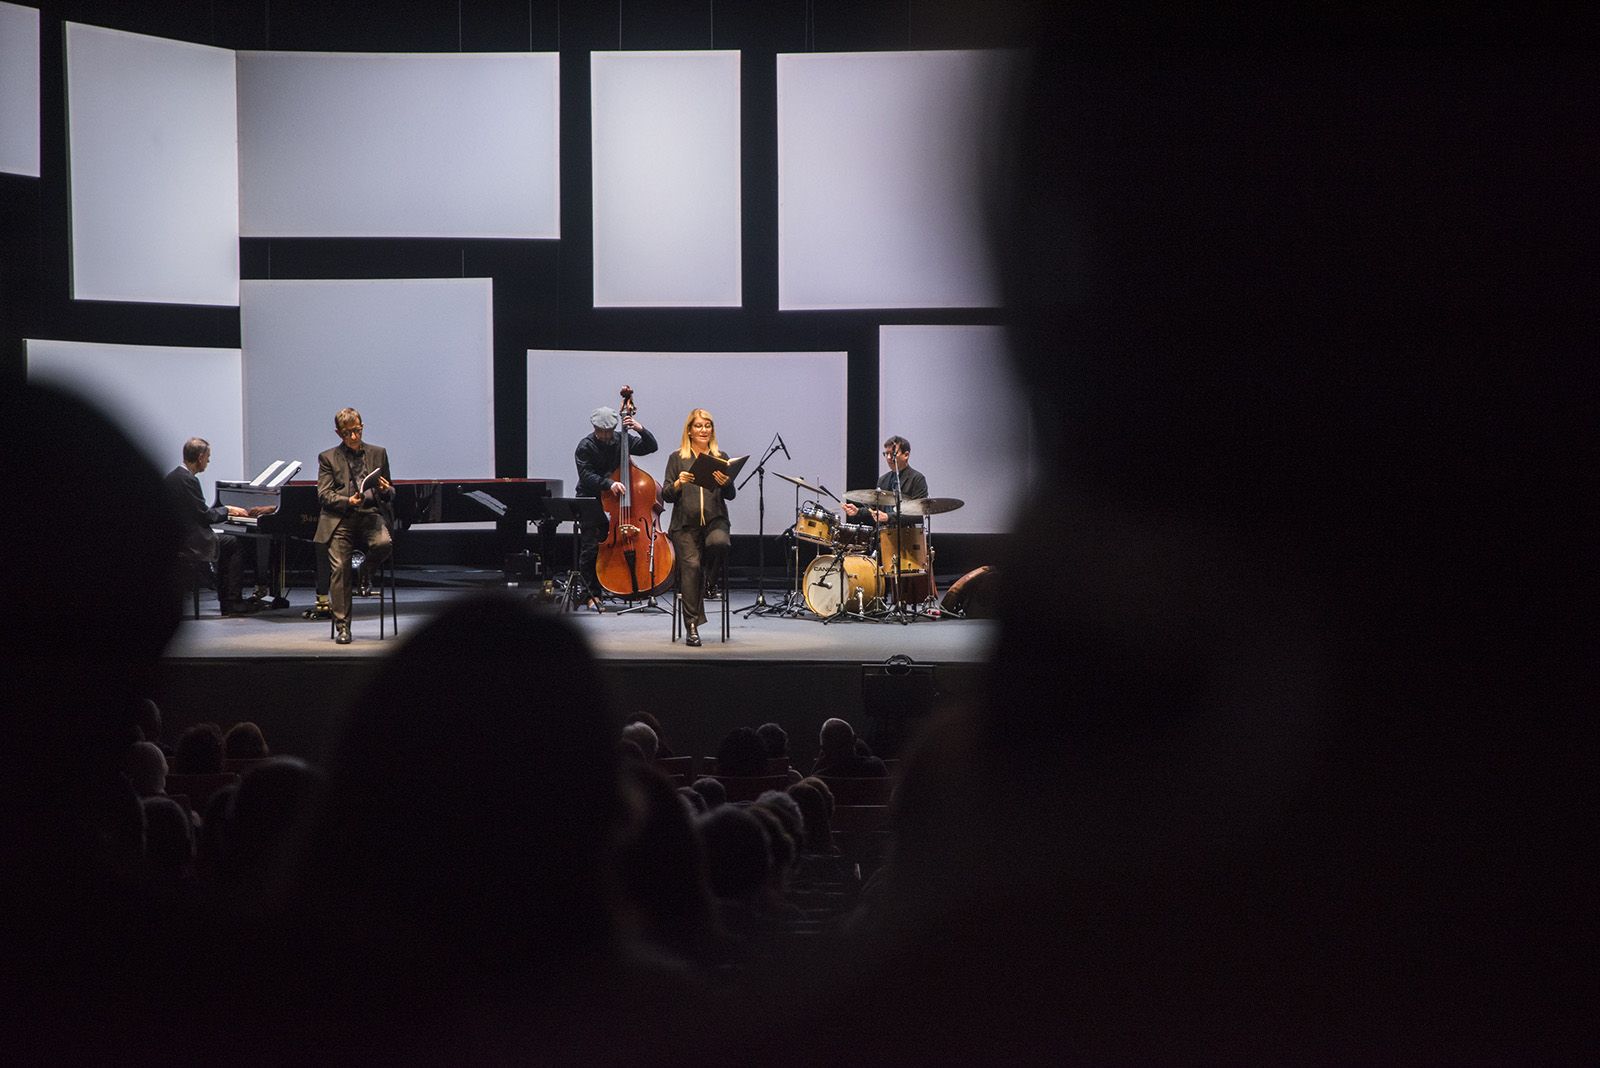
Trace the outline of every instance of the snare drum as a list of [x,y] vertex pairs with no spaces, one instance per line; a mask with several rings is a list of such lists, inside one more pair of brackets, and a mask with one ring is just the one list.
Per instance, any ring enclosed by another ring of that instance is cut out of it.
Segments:
[[835,530],[838,525],[838,517],[832,512],[813,501],[807,501],[797,514],[794,530],[799,539],[830,547],[833,543]]
[[844,522],[840,522],[834,531],[835,547],[845,552],[855,554],[867,554],[872,551],[876,529],[875,525]]
[[885,574],[892,576],[897,572],[903,575],[925,573],[929,568],[929,557],[925,527],[920,523],[908,523],[897,526],[887,526],[879,531],[880,565]]
[[831,617],[843,610],[864,611],[882,596],[882,579],[870,557],[855,555],[818,555],[807,568],[804,577],[804,599],[808,608],[818,616]]

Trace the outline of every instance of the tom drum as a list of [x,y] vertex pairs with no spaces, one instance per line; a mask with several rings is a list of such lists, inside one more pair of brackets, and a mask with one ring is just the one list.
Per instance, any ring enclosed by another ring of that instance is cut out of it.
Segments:
[[879,533],[879,553],[880,565],[885,574],[892,576],[898,573],[902,575],[919,574],[929,571],[929,554],[925,528],[921,523],[885,526]]
[[794,530],[799,539],[825,546],[832,546],[838,518],[835,514],[815,502],[806,502],[797,514]]

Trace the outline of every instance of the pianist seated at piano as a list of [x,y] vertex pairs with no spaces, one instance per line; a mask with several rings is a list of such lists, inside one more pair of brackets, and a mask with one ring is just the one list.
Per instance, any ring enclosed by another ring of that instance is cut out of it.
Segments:
[[223,616],[255,612],[260,605],[242,598],[243,546],[239,539],[230,534],[214,532],[212,525],[233,517],[247,517],[250,513],[246,508],[234,506],[207,507],[198,475],[207,469],[211,454],[209,443],[204,439],[192,436],[182,447],[182,464],[172,470],[165,479],[168,492],[185,525],[185,548],[200,560],[215,563],[217,570],[217,592]]
[[386,449],[363,441],[363,419],[358,411],[347,406],[336,414],[334,424],[342,443],[319,454],[317,488],[320,510],[314,541],[327,546],[330,569],[329,596],[335,624],[335,641],[339,644],[351,643],[350,618],[352,594],[351,556],[355,550],[365,547],[368,559],[376,562],[391,553],[394,491]]

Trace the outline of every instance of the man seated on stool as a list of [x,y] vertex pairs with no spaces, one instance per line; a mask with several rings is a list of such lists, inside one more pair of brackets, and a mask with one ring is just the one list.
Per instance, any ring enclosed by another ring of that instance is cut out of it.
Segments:
[[[894,434],[884,442],[883,453],[888,469],[878,482],[877,488],[887,492],[899,491],[902,500],[926,498],[929,494],[928,484],[925,476],[909,466],[910,454],[909,440]],[[861,522],[866,520],[858,518],[858,513],[866,513],[875,522],[880,524],[888,522],[889,516],[885,510],[861,508],[847,500],[842,506],[846,515]]]
[[363,420],[357,409],[346,407],[335,415],[335,427],[342,444],[318,454],[318,494],[321,510],[314,541],[327,546],[330,574],[329,594],[335,627],[335,641],[339,644],[351,643],[350,614],[352,595],[351,555],[355,549],[365,547],[369,560],[380,562],[392,551],[391,534],[393,489],[386,449],[363,441]]
[[182,449],[183,463],[169,472],[165,479],[167,490],[185,522],[185,547],[200,560],[217,563],[217,592],[222,614],[226,616],[254,612],[259,608],[257,602],[242,600],[243,547],[239,539],[230,534],[217,534],[211,526],[230,517],[243,517],[249,514],[247,509],[235,506],[208,508],[197,475],[208,468],[210,457],[210,445],[204,438],[192,437],[186,441]]

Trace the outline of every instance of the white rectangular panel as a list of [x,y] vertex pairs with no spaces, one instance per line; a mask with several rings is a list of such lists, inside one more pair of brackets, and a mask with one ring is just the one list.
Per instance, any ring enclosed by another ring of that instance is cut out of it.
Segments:
[[638,306],[664,307],[737,306],[742,304],[740,160],[740,57],[737,51],[692,52],[596,52],[591,57],[594,306],[599,307]]
[[[633,386],[639,421],[655,434],[661,449],[637,462],[660,483],[670,451],[679,448],[688,413],[698,406],[712,412],[720,447],[731,455],[753,454],[754,466],[777,433],[789,450],[768,461],[765,481],[765,533],[776,534],[793,524],[798,488],[776,477],[776,472],[794,475],[843,496],[845,464],[846,352],[636,352],[532,350],[528,355],[528,475],[536,477],[561,477],[569,487],[576,487],[575,448],[590,431],[589,414],[598,406],[618,407],[620,386]],[[740,536],[758,533],[758,480],[753,478],[729,504],[732,532]],[[819,495],[800,491],[801,502]]]
[[237,144],[234,55],[233,51],[77,24],[66,24],[73,297],[77,299],[217,305],[238,304],[239,251]]
[[930,496],[961,498],[965,507],[933,518],[934,533],[998,533],[1010,530],[1015,511],[1020,507],[1033,470],[1031,426],[1025,397],[1017,387],[1007,356],[1007,338],[1001,326],[883,326],[879,334],[879,442],[896,433],[911,442],[910,466],[927,476]]
[[495,476],[493,446],[491,279],[408,279],[360,281],[244,281],[241,305],[247,467],[255,471],[274,459],[299,459],[307,465],[301,477],[315,477],[317,453],[340,443],[333,428],[335,412],[348,405],[361,411],[369,440],[388,449],[395,478],[486,478]]
[[[92,343],[52,340],[28,340],[26,344],[28,379],[69,389],[99,407],[118,423],[162,474],[182,463],[182,446],[189,437],[202,437],[212,446],[212,463],[201,478],[208,501],[214,497],[214,480],[247,478],[242,446],[241,357],[238,349],[186,348]],[[75,484],[92,484],[93,472],[79,472],[68,475]]]
[[989,50],[778,55],[777,60],[779,214],[779,308],[788,309],[982,307],[999,305],[998,285],[990,261],[985,217],[986,177],[995,157],[1003,90],[1012,57]]
[[40,177],[40,117],[39,12],[35,9],[0,1],[0,171],[32,177]]
[[245,237],[338,236],[559,238],[558,125],[558,54],[552,53],[367,54],[241,51],[239,57],[241,224]]

